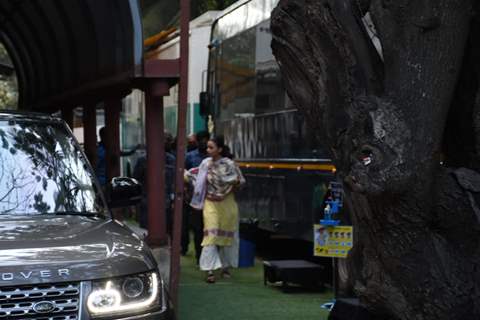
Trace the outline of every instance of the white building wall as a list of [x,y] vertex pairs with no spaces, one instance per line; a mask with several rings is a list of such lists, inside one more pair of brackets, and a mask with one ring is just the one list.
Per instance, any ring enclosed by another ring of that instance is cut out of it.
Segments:
[[209,56],[208,44],[210,43],[211,25],[208,25],[192,29],[190,41],[190,47],[191,53],[189,59],[189,103],[199,103],[199,93],[206,89],[206,73],[208,66],[208,54]]
[[[210,41],[211,27],[218,13],[217,11],[210,11],[195,19],[190,23],[189,60],[189,71],[188,108],[189,108],[187,122],[188,134],[194,133],[195,111],[195,104],[199,104],[199,98],[200,92],[206,89],[206,71],[208,67],[208,53],[209,55],[208,45]],[[175,121],[177,118],[172,116],[172,113],[176,113],[178,102],[178,86],[173,86],[170,91],[170,95],[164,98],[166,126],[171,131],[176,131],[176,123],[167,123]],[[159,47],[155,56],[156,59],[178,59],[180,55],[180,44],[178,36],[167,43]]]

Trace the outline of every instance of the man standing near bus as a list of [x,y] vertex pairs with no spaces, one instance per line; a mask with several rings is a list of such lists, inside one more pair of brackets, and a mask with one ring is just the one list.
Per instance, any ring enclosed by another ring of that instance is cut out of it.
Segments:
[[190,152],[196,150],[198,147],[197,138],[196,134],[192,134],[187,137],[187,152]]

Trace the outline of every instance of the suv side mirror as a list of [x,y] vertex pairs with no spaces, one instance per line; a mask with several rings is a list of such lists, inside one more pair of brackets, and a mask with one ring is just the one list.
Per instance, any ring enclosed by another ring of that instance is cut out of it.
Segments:
[[110,181],[108,188],[108,194],[109,204],[110,208],[114,208],[132,206],[138,204],[142,199],[142,185],[135,179],[127,177],[115,177]]
[[208,92],[202,92],[200,93],[199,102],[199,112],[202,117],[206,117],[211,113],[210,106],[209,96]]

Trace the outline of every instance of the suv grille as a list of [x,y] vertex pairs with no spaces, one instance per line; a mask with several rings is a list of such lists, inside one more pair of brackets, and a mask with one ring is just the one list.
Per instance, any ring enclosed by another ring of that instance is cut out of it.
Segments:
[[31,286],[11,287],[4,287],[0,288],[0,320],[22,320],[26,319],[45,320],[78,320],[80,300],[80,283],[60,283],[58,284],[44,284]]

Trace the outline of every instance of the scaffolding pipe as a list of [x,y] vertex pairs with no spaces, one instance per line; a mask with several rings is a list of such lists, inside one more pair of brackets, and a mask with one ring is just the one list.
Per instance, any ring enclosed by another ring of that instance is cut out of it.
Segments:
[[120,117],[122,106],[122,100],[120,96],[115,98],[110,98],[105,101],[105,128],[106,138],[104,142],[106,149],[106,155],[105,157],[106,165],[107,185],[111,180],[112,178],[120,176],[120,139],[119,135]]
[[180,273],[180,252],[181,240],[182,218],[183,205],[184,173],[184,169],[186,146],[186,119],[188,100],[188,73],[189,51],[189,33],[190,5],[189,0],[181,0],[180,6],[181,12],[180,51],[180,77],[178,113],[177,140],[176,174],[175,193],[175,202],[173,234],[171,264],[170,287],[173,303],[178,308],[178,292]]
[[155,80],[151,82],[146,91],[146,131],[147,153],[147,176],[148,224],[148,243],[153,247],[159,247],[164,245],[168,242],[167,237],[165,191],[165,152],[164,137],[163,96],[167,95],[169,88],[166,81],[159,80]]
[[84,146],[85,153],[93,168],[96,168],[97,160],[97,136],[96,123],[97,125],[96,116],[96,107],[95,103],[90,105],[84,105],[83,110]]

